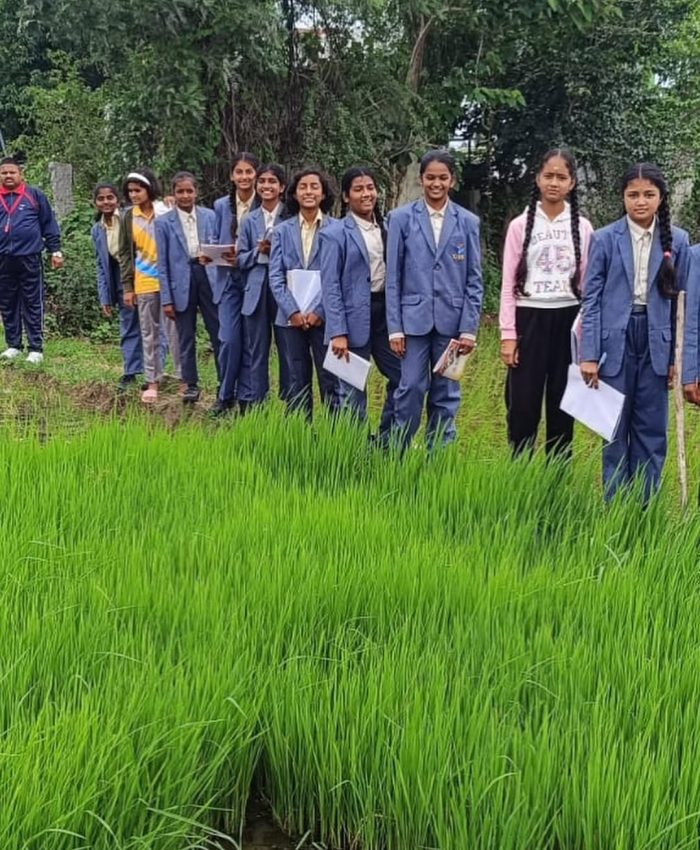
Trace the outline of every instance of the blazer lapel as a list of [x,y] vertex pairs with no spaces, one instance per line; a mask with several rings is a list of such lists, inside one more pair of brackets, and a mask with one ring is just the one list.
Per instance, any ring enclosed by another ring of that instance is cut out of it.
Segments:
[[419,223],[425,239],[428,246],[433,253],[435,253],[437,249],[431,222],[430,219],[430,214],[426,203],[423,201],[418,204],[418,213]]
[[436,253],[436,259],[442,254],[452,235],[455,229],[457,220],[457,212],[451,200],[445,212],[440,238]]
[[301,227],[298,214],[294,219],[294,223],[291,229],[293,242],[297,255],[298,264],[296,268],[305,268],[303,256],[303,250],[301,238]]
[[350,214],[347,214],[345,221],[345,225],[348,229],[352,237],[359,249],[369,268],[370,261],[365,240],[357,224]]
[[186,254],[189,256],[189,251],[186,238],[180,218],[179,213],[176,208],[171,214],[171,225],[174,229],[176,235]]
[[197,226],[198,241],[200,246],[203,244],[209,244],[208,234],[205,228],[205,217],[200,214],[200,207],[195,207],[196,220]]
[[315,260],[319,249],[320,240],[319,239],[319,231],[326,226],[328,219],[327,215],[323,215],[322,220],[319,226],[315,231],[311,249],[308,263],[306,267],[309,268]]
[[648,272],[648,286],[651,287],[659,273],[663,259],[663,249],[661,243],[661,239],[658,222],[657,221],[654,231],[649,259]]
[[617,230],[618,235],[617,242],[630,288],[634,291],[634,263],[632,241],[632,237],[628,227],[626,218],[620,219],[620,224]]

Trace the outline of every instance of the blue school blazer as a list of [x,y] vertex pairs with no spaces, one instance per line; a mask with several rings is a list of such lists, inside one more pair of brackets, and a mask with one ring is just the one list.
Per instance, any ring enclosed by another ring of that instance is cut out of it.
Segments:
[[[321,270],[320,259],[320,232],[327,227],[332,219],[325,215],[314,238],[308,264],[304,267],[299,216],[295,215],[276,226],[272,234],[269,270],[269,285],[278,306],[275,322],[277,326],[286,327],[292,314],[299,311],[299,307],[287,287],[287,271],[298,269]],[[311,310],[325,321],[325,315],[321,296]]]
[[[252,315],[258,306],[262,293],[267,289],[269,264],[260,262],[257,244],[264,236],[266,231],[264,211],[261,206],[250,212],[245,218],[241,226],[238,243],[238,267],[243,277],[244,283],[244,296],[241,314],[248,316]],[[279,221],[279,212],[275,220],[275,226]]]
[[371,314],[371,268],[365,241],[361,231],[352,215],[348,214],[341,220],[323,229],[320,234],[321,252],[321,273],[323,301],[326,316],[325,339],[326,344],[334,337],[347,336],[350,348],[360,348],[368,343],[370,336]]
[[118,297],[121,290],[121,283],[118,263],[111,264],[107,243],[107,238],[105,230],[100,222],[96,222],[91,229],[91,236],[95,251],[96,257],[97,287],[100,306],[112,306],[118,303]]
[[[186,237],[176,208],[172,209],[155,220],[155,234],[157,249],[161,299],[163,305],[173,304],[177,312],[182,312],[187,309],[189,301],[191,274],[191,266]],[[209,209],[196,205],[197,227],[200,244],[215,244],[217,235],[215,214]],[[217,267],[210,265],[205,268],[213,291],[217,276]]]
[[[615,377],[623,367],[627,330],[634,299],[634,263],[632,242],[626,216],[593,233],[582,299],[582,327],[581,360],[599,362],[605,353],[606,357],[599,370],[601,377]],[[658,224],[654,232],[649,262],[649,281],[647,311],[650,355],[653,371],[660,376],[666,375],[674,357],[675,323],[675,300],[667,299],[660,294],[657,283],[663,255]],[[673,261],[676,271],[678,289],[685,289],[688,263],[688,233],[673,226]]]
[[[217,244],[224,245],[235,243],[240,235],[236,213],[231,208],[231,199],[228,194],[214,201],[214,211],[216,216],[217,232]],[[214,301],[217,305],[220,301],[227,283],[231,280],[238,287],[243,287],[243,277],[238,267],[218,266],[217,271],[217,278],[213,288]],[[250,215],[260,205],[260,198],[255,195],[251,206]]]
[[689,264],[687,282],[684,341],[683,345],[682,384],[691,384],[700,381],[700,245],[695,245],[689,249]]
[[439,245],[435,244],[428,208],[423,199],[403,206],[389,214],[388,221],[386,303],[388,332],[410,335],[425,335],[435,330],[442,335],[455,337],[463,333],[477,335],[483,292],[478,218],[450,200],[445,215]]

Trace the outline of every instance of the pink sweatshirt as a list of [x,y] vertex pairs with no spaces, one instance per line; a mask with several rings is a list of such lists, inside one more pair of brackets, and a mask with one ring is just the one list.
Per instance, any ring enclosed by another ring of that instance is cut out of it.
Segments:
[[[574,306],[578,303],[571,290],[570,280],[574,267],[574,250],[571,235],[570,209],[568,203],[563,212],[552,221],[548,218],[538,203],[528,250],[528,273],[524,288],[530,297],[516,297],[514,293],[516,269],[522,253],[522,246],[526,223],[527,210],[510,223],[505,241],[499,321],[502,340],[517,340],[516,321],[516,305],[544,309],[552,309]],[[587,218],[579,216],[579,227],[581,251],[580,273],[581,285],[584,280],[591,237],[593,229]]]

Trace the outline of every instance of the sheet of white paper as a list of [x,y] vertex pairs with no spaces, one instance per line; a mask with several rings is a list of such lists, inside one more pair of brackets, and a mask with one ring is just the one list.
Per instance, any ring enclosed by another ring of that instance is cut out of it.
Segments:
[[294,269],[287,272],[287,285],[290,292],[294,298],[301,312],[306,313],[320,300],[321,292],[321,279],[319,270]]
[[364,392],[367,382],[368,376],[371,366],[371,362],[349,351],[349,360],[336,357],[332,351],[332,344],[329,344],[328,349],[323,364],[324,369],[347,383]]
[[235,245],[204,244],[200,246],[200,251],[202,255],[212,260],[213,265],[230,267],[232,264],[222,257],[223,253],[232,251]]
[[625,399],[625,395],[604,382],[600,381],[597,389],[592,389],[585,384],[577,364],[571,364],[569,368],[567,386],[560,405],[562,410],[609,442],[613,440],[619,423]]

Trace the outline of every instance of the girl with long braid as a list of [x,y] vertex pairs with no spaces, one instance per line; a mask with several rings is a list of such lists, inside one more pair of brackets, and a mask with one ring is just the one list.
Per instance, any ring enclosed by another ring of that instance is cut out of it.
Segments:
[[532,449],[536,438],[544,397],[546,416],[546,452],[570,455],[574,421],[559,408],[566,385],[568,368],[571,361],[570,332],[578,311],[592,228],[590,222],[579,213],[576,183],[576,162],[567,150],[553,149],[545,154],[537,170],[528,208],[510,223],[505,242],[500,312],[501,357],[508,369],[505,392],[509,441],[515,456]]
[[678,292],[686,286],[688,259],[688,233],[671,225],[667,183],[659,167],[642,162],[631,167],[624,176],[622,183],[625,216],[594,234],[582,303],[582,340],[581,373],[587,384],[596,389],[599,376],[626,396],[620,422],[614,440],[603,448],[603,480],[606,499],[611,499],[621,486],[630,486],[640,477],[644,504],[658,488],[667,450],[668,390],[672,380],[676,316],[675,301]]

